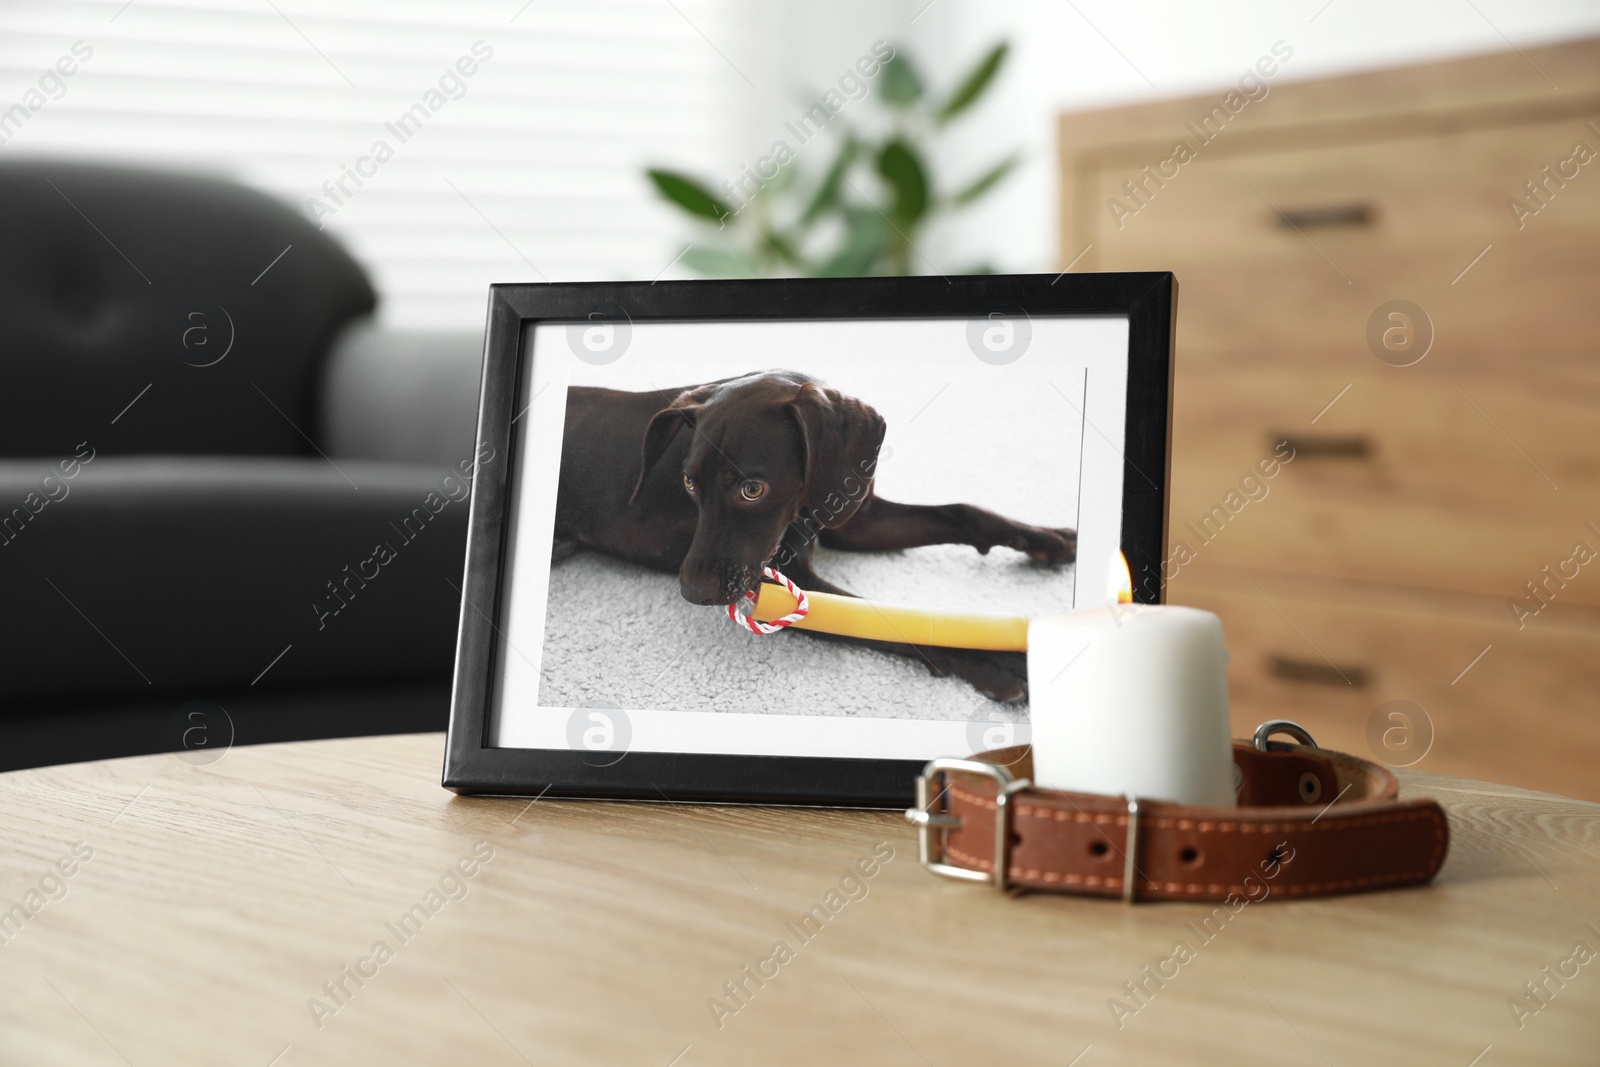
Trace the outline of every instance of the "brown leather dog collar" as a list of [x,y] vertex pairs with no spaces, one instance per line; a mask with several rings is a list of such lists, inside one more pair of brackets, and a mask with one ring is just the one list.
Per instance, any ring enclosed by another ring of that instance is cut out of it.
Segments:
[[[1398,800],[1398,782],[1386,768],[1355,757],[1318,748],[1297,725],[1280,720],[1262,725],[1252,743],[1234,742],[1237,808],[1206,808],[1133,798],[1037,789],[1031,784],[1031,750],[1026,746],[992,750],[965,760],[930,761],[917,783],[917,806],[905,814],[919,828],[921,861],[936,874],[999,885],[1134,900],[1259,900],[1342,894],[1429,882],[1440,869],[1449,846],[1445,812],[1432,799]],[[1276,732],[1289,732],[1305,743],[1293,745],[1268,739]]]

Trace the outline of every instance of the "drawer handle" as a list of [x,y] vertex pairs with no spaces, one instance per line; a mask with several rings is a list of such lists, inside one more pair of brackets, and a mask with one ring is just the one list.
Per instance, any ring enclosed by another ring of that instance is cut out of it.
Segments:
[[1275,655],[1268,655],[1268,673],[1274,678],[1298,684],[1323,685],[1342,687],[1366,688],[1371,684],[1372,672],[1367,668],[1359,666],[1336,666],[1324,661],[1315,661]]
[[1376,213],[1369,204],[1356,203],[1350,204],[1320,206],[1279,211],[1278,224],[1281,228],[1299,229],[1337,227],[1367,227],[1374,223]]
[[1376,448],[1371,436],[1361,434],[1339,435],[1335,434],[1319,435],[1280,435],[1273,436],[1272,444],[1276,448],[1289,447],[1295,457],[1350,459],[1368,459],[1375,453]]

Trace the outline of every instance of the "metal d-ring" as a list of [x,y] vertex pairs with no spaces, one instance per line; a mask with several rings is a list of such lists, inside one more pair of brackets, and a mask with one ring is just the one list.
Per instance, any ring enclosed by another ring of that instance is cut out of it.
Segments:
[[1139,839],[1139,826],[1141,810],[1138,798],[1130,795],[1123,795],[1127,805],[1128,821],[1124,847],[1124,865],[1122,899],[1124,903],[1131,903],[1135,900],[1137,868],[1135,860]]
[[1292,721],[1279,719],[1264,722],[1256,729],[1253,739],[1254,747],[1260,752],[1279,751],[1286,751],[1293,747],[1281,742],[1272,742],[1269,738],[1278,733],[1288,734],[1293,737],[1303,746],[1314,748],[1319,747],[1306,729]]

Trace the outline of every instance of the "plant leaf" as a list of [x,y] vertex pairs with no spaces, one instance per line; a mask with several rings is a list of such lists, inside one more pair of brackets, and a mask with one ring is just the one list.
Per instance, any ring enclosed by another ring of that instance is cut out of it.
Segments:
[[696,179],[678,172],[655,168],[647,170],[648,176],[663,196],[691,215],[721,222],[732,214],[732,209]]
[[1010,174],[1020,162],[1020,157],[1014,154],[1001,162],[979,177],[952,197],[952,203],[957,206],[963,206],[981,197]]
[[885,144],[878,157],[878,170],[894,190],[895,200],[891,214],[898,225],[913,224],[926,213],[929,197],[929,186],[926,170],[917,153],[906,140],[896,137]]
[[708,277],[738,278],[759,276],[760,271],[752,258],[739,251],[711,246],[701,246],[695,245],[685,252],[679,261],[688,268]]
[[896,48],[893,56],[883,63],[879,77],[879,88],[884,101],[894,107],[908,107],[922,97],[924,88],[922,80],[911,62],[902,49]]
[[763,239],[764,247],[779,259],[793,268],[803,265],[803,261],[797,249],[791,240],[785,234],[775,231],[766,233]]
[[881,217],[872,209],[849,209],[846,215],[848,228],[844,243],[838,251],[814,271],[814,277],[855,277],[869,274],[882,253],[886,242],[887,228]]
[[938,112],[937,118],[940,123],[946,122],[968,108],[985,92],[1008,56],[1009,46],[1008,42],[1001,42],[993,47],[958,86]]
[[777,171],[773,178],[767,181],[762,191],[778,194],[785,193],[795,182],[798,176],[798,168],[787,163],[780,163]]
[[809,226],[828,209],[838,203],[838,191],[850,166],[854,162],[860,146],[858,141],[852,136],[847,136],[845,141],[811,200],[798,221],[799,226]]

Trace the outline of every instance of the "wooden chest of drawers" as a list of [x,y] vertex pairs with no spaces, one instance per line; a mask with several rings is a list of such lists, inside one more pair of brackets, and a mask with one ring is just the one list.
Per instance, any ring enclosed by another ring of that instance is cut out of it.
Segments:
[[[1062,260],[1077,270],[1173,270],[1180,281],[1169,534],[1169,600],[1219,611],[1229,637],[1236,734],[1271,716],[1301,719],[1324,743],[1400,763],[1600,799],[1600,40],[1318,81],[1283,84],[1293,60],[1210,141],[1197,138],[1193,118],[1211,113],[1228,92],[1062,117]],[[1392,713],[1432,736],[1425,755],[1391,743],[1408,734]],[[1270,480],[1255,470],[1259,459],[1293,455]],[[1193,149],[1186,163],[1169,163],[1180,140]]]

